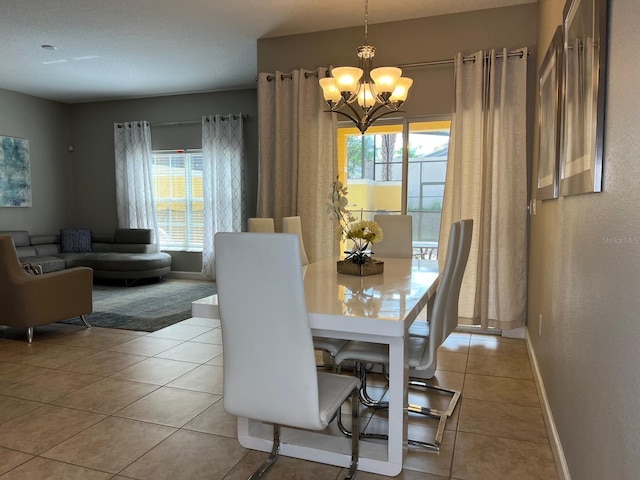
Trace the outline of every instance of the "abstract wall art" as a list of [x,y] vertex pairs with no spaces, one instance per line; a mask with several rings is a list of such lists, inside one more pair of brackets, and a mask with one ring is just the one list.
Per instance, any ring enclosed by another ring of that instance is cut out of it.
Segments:
[[32,203],[31,194],[30,159],[29,145],[28,140],[24,139],[4,136],[0,136],[0,207],[31,207]]

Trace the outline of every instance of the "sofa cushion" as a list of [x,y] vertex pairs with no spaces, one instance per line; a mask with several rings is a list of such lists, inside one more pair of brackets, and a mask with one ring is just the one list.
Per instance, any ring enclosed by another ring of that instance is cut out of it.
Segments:
[[55,271],[63,270],[66,268],[65,261],[63,258],[55,256],[39,256],[27,257],[21,257],[20,261],[24,263],[29,263],[37,265],[40,265],[42,269],[42,273],[47,273]]
[[114,237],[114,243],[130,243],[151,244],[153,240],[152,239],[152,235],[153,231],[150,229],[116,229]]
[[61,246],[60,251],[63,253],[72,253],[91,252],[91,230],[87,228],[68,228],[60,230],[60,240]]
[[51,234],[43,234],[39,235],[31,235],[30,237],[31,245],[37,245],[56,244],[60,244],[60,239],[59,235]]
[[20,247],[27,246],[31,245],[28,231],[1,231],[0,234],[3,235],[9,235],[12,237],[13,241],[15,247]]

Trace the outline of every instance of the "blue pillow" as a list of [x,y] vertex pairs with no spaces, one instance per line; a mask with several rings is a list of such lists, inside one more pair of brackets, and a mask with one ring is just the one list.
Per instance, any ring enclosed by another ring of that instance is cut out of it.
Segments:
[[78,253],[91,252],[91,230],[87,228],[81,228],[75,229],[69,228],[60,230],[61,253]]

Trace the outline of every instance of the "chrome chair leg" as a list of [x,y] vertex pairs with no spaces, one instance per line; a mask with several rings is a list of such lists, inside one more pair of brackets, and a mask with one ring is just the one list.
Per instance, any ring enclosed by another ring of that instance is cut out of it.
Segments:
[[91,325],[87,320],[85,315],[81,315],[80,317],[84,324],[87,328],[91,328]]
[[277,459],[279,455],[280,445],[280,425],[274,423],[273,428],[273,444],[271,453],[267,460],[253,473],[249,480],[256,480],[262,477],[263,474],[274,464]]
[[33,339],[33,327],[28,327],[27,330],[27,338],[28,344],[31,344]]
[[360,379],[361,383],[360,394],[360,402],[364,405],[368,407],[379,408],[388,408],[388,402],[379,401],[372,399],[369,395],[367,391],[367,382],[366,384],[367,375],[366,368],[363,362],[355,362],[355,371],[356,377]]
[[[359,456],[359,442],[360,434],[351,435],[352,441],[352,454],[349,472],[345,478],[347,480],[351,480],[355,478],[357,471]],[[354,432],[359,432],[360,425],[359,418],[358,389],[354,389],[351,396],[352,414],[352,427]],[[338,418],[339,424],[341,416],[339,411],[338,414]]]

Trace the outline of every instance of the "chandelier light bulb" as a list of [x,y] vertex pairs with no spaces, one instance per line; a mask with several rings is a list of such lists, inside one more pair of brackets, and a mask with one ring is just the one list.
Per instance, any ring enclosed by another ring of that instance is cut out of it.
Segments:
[[400,68],[392,67],[380,67],[372,70],[370,73],[371,78],[374,82],[377,93],[391,93],[395,90],[396,85],[402,74],[402,70]]
[[336,102],[340,101],[341,97],[340,91],[337,84],[336,79],[332,77],[326,77],[319,80],[320,85],[323,91],[323,95],[326,102]]
[[413,82],[412,78],[404,77],[399,78],[395,88],[389,100],[389,101],[394,102],[404,102],[408,96],[408,92]]
[[363,70],[356,67],[337,67],[332,70],[332,74],[336,81],[337,86],[340,92],[344,92],[353,93],[357,91],[358,87],[358,83],[363,74]]

